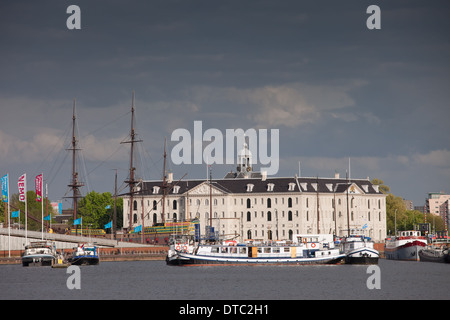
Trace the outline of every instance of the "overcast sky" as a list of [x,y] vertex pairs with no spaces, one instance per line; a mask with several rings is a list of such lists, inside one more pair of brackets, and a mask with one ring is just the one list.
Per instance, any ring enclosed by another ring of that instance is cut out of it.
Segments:
[[[226,129],[279,129],[280,166],[277,176],[294,176],[301,161],[301,176],[333,177],[336,170],[344,177],[351,158],[351,178],[376,178],[384,180],[394,194],[414,201],[414,205],[423,205],[428,192],[450,191],[450,63],[449,23],[450,1],[425,1],[263,1],[195,1],[4,1],[0,3],[0,173],[11,175],[11,193],[17,193],[17,179],[25,171],[28,175],[28,189],[34,189],[34,176],[43,171],[49,187],[49,196],[54,202],[69,194],[67,186],[71,178],[71,157],[65,149],[69,147],[73,98],[77,101],[79,140],[85,165],[80,165],[79,171],[86,186],[81,191],[114,192],[114,169],[118,169],[119,186],[127,178],[129,162],[128,145],[120,144],[129,135],[131,95],[135,89],[136,129],[141,142],[137,166],[139,175],[145,179],[161,179],[164,136],[168,138],[168,153],[177,144],[169,140],[174,129],[184,128],[193,134],[194,120],[202,121],[203,129],[216,128],[225,134]],[[189,178],[205,178],[205,165],[169,165],[176,179],[187,173]],[[381,10],[381,30],[369,30],[366,26],[367,6],[377,4]],[[81,8],[81,30],[68,30],[66,8],[73,3]],[[222,177],[236,165],[213,165],[213,177]],[[65,207],[71,207],[69,199],[63,201]]]

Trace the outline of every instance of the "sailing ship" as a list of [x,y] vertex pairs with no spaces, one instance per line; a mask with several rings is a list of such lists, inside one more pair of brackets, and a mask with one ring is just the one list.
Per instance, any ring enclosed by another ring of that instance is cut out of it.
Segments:
[[345,264],[377,264],[379,257],[379,252],[374,249],[374,243],[369,238],[357,233],[353,233],[348,236],[344,237],[341,241],[340,246],[340,252],[345,254]]
[[57,255],[56,252],[56,248],[54,243],[46,241],[38,241],[36,242],[32,242],[28,245],[25,246],[25,250],[22,259],[22,266],[51,266],[53,262]]
[[423,250],[427,245],[427,241],[425,237],[421,236],[420,231],[398,231],[397,236],[391,237],[386,239],[385,246],[385,255],[387,259],[398,260],[419,261],[419,251]]
[[166,260],[167,265],[176,265],[180,266],[189,265],[265,265],[288,264],[295,265],[318,264],[340,264],[346,255],[340,253],[338,248],[335,248],[332,235],[317,234],[295,235],[296,241],[268,241],[264,242],[250,241],[243,243],[238,243],[235,241],[217,241],[202,243],[191,238],[184,241],[176,241],[170,246]]

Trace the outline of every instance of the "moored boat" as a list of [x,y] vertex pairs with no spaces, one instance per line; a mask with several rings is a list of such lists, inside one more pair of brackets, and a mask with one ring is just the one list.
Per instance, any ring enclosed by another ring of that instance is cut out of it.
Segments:
[[345,254],[345,264],[378,264],[379,255],[378,251],[374,249],[374,243],[368,238],[363,235],[352,234],[341,239],[340,248],[340,252]]
[[423,250],[427,245],[427,241],[425,237],[421,236],[420,231],[399,231],[395,237],[387,238],[385,245],[385,255],[387,259],[398,260],[419,261],[419,251]]
[[449,249],[445,246],[437,246],[431,245],[419,251],[419,253],[420,261],[429,262],[433,262],[448,263],[450,262],[449,257]]
[[54,243],[46,241],[39,241],[37,242],[31,242],[29,245],[25,246],[25,251],[22,257],[22,266],[51,266],[56,256],[56,248]]
[[226,242],[201,244],[190,241],[182,243],[175,243],[170,247],[166,261],[168,265],[203,265],[220,264],[224,265],[265,264],[269,265],[278,264],[292,264],[296,265],[313,264],[338,264],[344,259],[345,255],[340,253],[338,248],[335,248],[331,235],[309,235],[298,235],[295,237],[296,241],[271,241],[265,242],[247,241],[246,243]]
[[71,258],[69,258],[69,262],[73,265],[98,265],[100,260],[99,257],[98,253],[98,249],[97,247],[92,245],[81,244],[76,248],[74,248],[73,254]]

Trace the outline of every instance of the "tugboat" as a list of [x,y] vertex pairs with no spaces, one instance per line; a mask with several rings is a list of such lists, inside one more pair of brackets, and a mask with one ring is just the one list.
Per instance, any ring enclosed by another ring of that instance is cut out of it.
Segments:
[[84,244],[80,244],[77,248],[74,248],[73,254],[71,258],[69,258],[69,262],[73,265],[98,265],[100,260],[99,258],[98,251],[97,247],[92,245],[87,246],[83,243]]
[[41,241],[37,242],[31,242],[29,245],[25,246],[25,251],[22,257],[22,266],[51,266],[53,262],[56,257],[56,248],[54,243],[45,241]]
[[344,259],[345,255],[340,253],[338,248],[334,248],[333,236],[321,234],[315,235],[311,234],[295,236],[296,241],[270,241],[264,242],[248,241],[245,243],[238,243],[235,241],[217,241],[203,244],[193,240],[189,240],[184,242],[176,242],[171,245],[166,260],[167,265],[210,265],[214,264],[227,265],[264,265],[287,264],[299,265],[310,264],[338,264]]
[[399,231],[396,237],[386,238],[385,249],[385,255],[387,259],[398,260],[419,261],[419,251],[423,250],[427,245],[427,241],[425,237],[421,236],[420,231]]
[[352,234],[343,238],[340,245],[340,252],[345,254],[345,264],[378,264],[379,255],[378,251],[374,249],[374,243],[369,238],[362,235]]

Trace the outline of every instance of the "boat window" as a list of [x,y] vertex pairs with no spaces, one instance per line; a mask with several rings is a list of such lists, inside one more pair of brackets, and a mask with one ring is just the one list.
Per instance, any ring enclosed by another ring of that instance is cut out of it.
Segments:
[[262,248],[260,247],[258,247],[257,250],[258,253],[262,253]]
[[239,248],[239,253],[244,254],[248,253],[247,252],[247,248],[246,247],[243,247]]
[[219,247],[216,247],[212,249],[212,252],[219,253]]
[[269,247],[265,247],[264,249],[264,253],[271,253],[271,248]]
[[280,248],[272,248],[272,252],[275,253],[280,253]]
[[290,252],[290,247],[284,247],[284,252],[286,253]]

